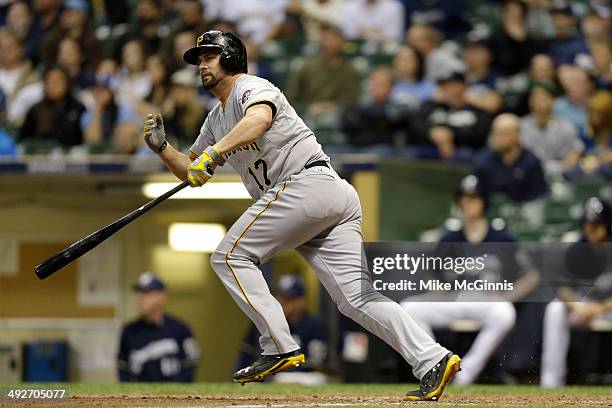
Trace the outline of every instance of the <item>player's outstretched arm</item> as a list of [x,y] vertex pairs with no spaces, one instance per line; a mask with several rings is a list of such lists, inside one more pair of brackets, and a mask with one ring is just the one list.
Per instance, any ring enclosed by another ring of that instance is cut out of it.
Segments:
[[169,144],[163,152],[158,155],[175,176],[181,180],[187,180],[187,168],[189,165],[196,157],[191,158],[182,153]]
[[271,125],[273,117],[273,112],[271,106],[261,103],[252,106],[248,108],[243,118],[235,125],[233,129],[214,145],[213,147],[221,156],[235,148],[250,144],[257,140]]
[[145,118],[144,127],[144,139],[150,149],[160,157],[176,177],[182,180],[187,180],[187,167],[196,157],[190,158],[177,150],[167,142],[161,114],[154,115],[149,113]]

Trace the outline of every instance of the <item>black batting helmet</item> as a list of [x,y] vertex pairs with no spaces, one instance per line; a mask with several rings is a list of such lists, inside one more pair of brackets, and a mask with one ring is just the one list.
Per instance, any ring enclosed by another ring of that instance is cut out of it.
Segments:
[[601,222],[605,224],[607,229],[608,235],[612,235],[612,209],[609,203],[597,197],[592,197],[587,199],[583,207],[582,215],[580,221],[581,225],[587,222]]
[[215,30],[211,30],[200,35],[197,38],[195,47],[188,50],[184,53],[183,58],[187,63],[194,65],[199,65],[198,56],[207,50],[216,50],[221,54],[220,61],[222,66],[226,71],[234,73],[247,73],[247,54],[246,49],[240,38],[233,34],[233,33]]

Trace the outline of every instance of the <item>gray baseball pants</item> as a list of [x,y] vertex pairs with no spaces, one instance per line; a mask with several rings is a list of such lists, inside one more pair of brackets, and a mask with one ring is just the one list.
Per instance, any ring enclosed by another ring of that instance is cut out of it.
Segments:
[[448,350],[437,343],[396,303],[374,291],[369,278],[362,265],[361,207],[357,193],[349,183],[339,177],[334,170],[319,165],[302,171],[271,189],[248,208],[234,224],[211,257],[211,265],[228,291],[242,310],[248,315],[261,333],[260,342],[264,356],[290,352],[300,348],[292,337],[281,306],[271,293],[258,266],[285,250],[295,248],[309,263],[341,312],[389,344],[412,366],[414,375],[419,379],[447,354]]

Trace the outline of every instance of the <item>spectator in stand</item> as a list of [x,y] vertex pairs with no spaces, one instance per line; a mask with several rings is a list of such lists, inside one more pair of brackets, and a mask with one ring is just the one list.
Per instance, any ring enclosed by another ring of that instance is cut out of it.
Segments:
[[135,122],[141,118],[130,107],[117,101],[112,90],[117,68],[116,63],[111,59],[102,60],[96,72],[96,84],[83,98],[86,103],[87,108],[86,112],[82,115],[80,124],[84,137],[84,142],[88,144],[108,144],[112,143],[113,135],[117,126],[122,123],[130,121]]
[[122,49],[127,43],[134,39],[139,39],[146,54],[150,55],[158,52],[165,37],[170,34],[170,28],[162,22],[162,4],[161,0],[138,0],[133,15],[133,19],[129,24],[127,32],[118,40],[119,44],[118,48]]
[[102,12],[107,22],[110,26],[114,26],[127,23],[129,19],[131,10],[131,2],[127,2],[112,0],[103,0],[104,8]]
[[198,0],[181,0],[176,5],[178,13],[178,20],[176,23],[177,26],[174,32],[189,31],[200,33],[208,32],[208,25],[206,18],[205,10],[202,3]]
[[58,66],[53,66],[46,71],[44,77],[44,97],[42,101],[34,105],[28,112],[24,123],[20,130],[18,138],[19,143],[29,142],[56,143],[65,148],[80,145],[83,141],[80,120],[85,108],[71,93],[70,77],[66,71]]
[[152,86],[149,95],[145,98],[144,103],[146,106],[139,107],[139,116],[143,112],[165,112],[170,108],[168,107],[171,89],[170,77],[171,75],[170,69],[162,55],[156,54],[147,58],[146,67],[151,79]]
[[448,48],[442,44],[444,38],[440,32],[430,26],[419,24],[413,24],[407,32],[406,42],[413,47],[422,55],[425,62],[425,67],[424,76],[426,80],[433,81],[437,80],[440,76],[444,76],[449,70],[459,71],[464,69],[462,61]]
[[164,124],[168,137],[180,147],[189,147],[193,144],[208,113],[198,99],[197,88],[198,84],[190,73],[185,71],[178,71],[171,76],[171,87],[170,98],[168,102],[168,109],[164,114]]
[[467,12],[468,6],[465,0],[403,0],[406,12],[407,25],[416,24],[426,24],[435,28],[444,34],[445,38],[454,38],[466,33],[470,27]]
[[42,62],[47,65],[55,63],[60,43],[66,38],[70,38],[80,45],[82,51],[84,68],[91,71],[101,59],[101,43],[96,39],[93,28],[89,24],[88,16],[90,11],[88,2],[85,0],[65,0],[63,9],[60,14],[58,25],[53,27],[51,31],[43,37],[42,42],[41,54]]
[[43,90],[38,73],[33,68],[31,62],[24,58],[24,49],[17,35],[8,29],[0,29],[0,88],[6,97],[7,113],[7,121],[13,126],[20,126],[29,108],[42,99]]
[[36,0],[33,2],[34,20],[34,26],[33,30],[38,33],[39,42],[37,52],[38,56],[37,61],[45,61],[45,56],[52,58],[55,54],[55,51],[48,55],[47,41],[50,35],[60,24],[60,18],[62,7],[62,0]]
[[587,133],[584,139],[585,147],[585,154],[579,165],[572,174],[570,178],[585,178],[587,177],[612,179],[612,92],[603,90],[599,90],[594,93],[589,100],[588,105],[587,118]]
[[34,24],[34,18],[32,10],[28,2],[26,1],[16,1],[11,4],[8,10],[7,17],[7,28],[11,30],[18,37],[24,48],[24,54],[26,58],[35,63],[37,62],[38,42],[40,41],[39,34],[35,29]]
[[285,1],[273,0],[225,0],[221,13],[220,19],[230,21],[236,25],[238,35],[242,38],[247,37],[260,46],[275,38],[276,38],[285,19],[284,5]]
[[490,118],[488,114],[466,102],[466,86],[464,73],[459,72],[449,72],[445,77],[441,77],[438,81],[438,92],[435,99],[425,103],[414,117],[413,127],[418,142],[432,144],[436,150],[432,153],[425,149],[424,153],[426,157],[431,155],[444,159],[462,159],[464,153],[468,155],[485,146],[490,124]]
[[468,103],[492,114],[498,113],[501,109],[504,101],[498,91],[497,76],[491,69],[491,64],[493,55],[487,41],[481,38],[469,38],[464,49],[463,58],[466,69],[466,78],[467,86],[466,99]]
[[558,117],[564,118],[573,124],[580,135],[586,134],[587,110],[587,106],[588,100],[594,91],[594,85],[593,81],[585,71],[579,67],[566,65],[558,68],[558,72],[561,85],[564,91],[565,96],[558,97],[555,102],[553,110],[553,114]]
[[554,37],[550,40],[548,48],[548,53],[552,58],[556,66],[567,64],[574,64],[578,55],[582,54],[586,56],[589,52],[585,42],[579,35],[578,30],[577,21],[569,4],[558,3],[559,5],[554,4],[550,12],[554,30]]
[[73,88],[76,92],[81,91],[92,86],[96,79],[90,74],[84,70],[84,64],[82,51],[79,43],[70,37],[65,37],[60,43],[58,48],[57,63],[61,66],[69,73]]
[[340,25],[346,12],[347,0],[289,0],[286,7],[292,12],[300,16],[302,20],[308,40],[315,43],[319,41],[320,33],[320,24]]
[[606,89],[612,92],[612,43],[609,39],[604,41],[594,41],[589,44],[593,62],[593,69],[592,67],[593,74],[596,78],[596,87],[602,89]]
[[284,18],[282,23],[278,28],[276,38],[280,39],[295,38],[305,38],[306,34],[305,30],[304,21],[302,18],[302,10],[301,6],[295,7],[301,1],[297,0],[282,0],[283,6]]
[[541,164],[538,158],[530,151],[522,146],[520,139],[520,119],[514,114],[504,113],[497,116],[493,121],[490,140],[491,147],[483,151],[475,161],[475,174],[490,194],[499,193],[503,194],[511,200],[518,203],[525,203],[542,198],[548,190]]
[[321,26],[320,50],[319,55],[305,62],[302,67],[290,75],[286,91],[287,96],[291,102],[299,107],[304,107],[311,114],[315,115],[319,113],[335,111],[338,106],[354,103],[358,100],[360,89],[360,75],[353,66],[344,56],[343,51],[345,43],[344,37],[338,27],[327,25]]
[[134,99],[132,107],[140,118],[150,112],[162,113],[170,109],[170,93],[171,89],[170,82],[170,69],[166,64],[164,58],[159,54],[155,54],[146,59],[146,70],[151,81],[151,90],[147,96],[143,99]]
[[392,62],[392,67],[395,81],[390,95],[391,101],[399,107],[413,111],[418,110],[422,103],[432,98],[435,90],[435,85],[432,81],[424,80],[424,63],[423,58],[419,52],[414,48],[407,45],[403,45],[398,50]]
[[583,16],[580,23],[581,27],[581,32],[585,41],[588,45],[594,41],[608,41],[609,39],[611,26],[610,19],[612,15],[609,8],[609,1],[606,7],[605,3],[602,7],[591,7]]
[[490,45],[491,49],[496,51],[494,55],[493,65],[493,69],[501,75],[506,76],[516,75],[527,68],[531,59],[538,51],[540,47],[537,41],[531,38],[527,30],[526,21],[526,6],[521,0],[504,0],[502,4],[502,26],[501,30],[493,34],[490,41]]
[[146,60],[142,42],[138,40],[130,40],[122,47],[122,65],[118,73],[114,91],[119,102],[131,106],[133,110],[138,111],[138,107],[141,102],[151,91],[152,86],[150,76],[145,67]]
[[549,55],[545,54],[537,54],[533,56],[530,62],[529,69],[529,76],[531,81],[544,82],[553,85],[557,83],[556,72],[553,60]]
[[401,43],[405,26],[404,13],[404,9],[398,0],[354,0],[347,4],[346,14],[343,18],[343,29],[348,39],[362,39],[381,43],[387,41]]
[[259,47],[253,42],[247,38],[242,41],[245,46],[247,54],[247,59],[248,73],[268,80],[277,86],[280,86],[278,79],[269,64],[259,61]]
[[348,107],[342,115],[340,127],[346,136],[346,140],[349,145],[357,147],[381,147],[388,148],[393,146],[397,119],[397,109],[391,101],[390,97],[393,86],[393,73],[388,67],[381,67],[372,71],[367,82],[367,95],[364,101]]
[[522,83],[517,88],[504,93],[505,108],[519,116],[524,116],[530,113],[529,104],[529,97],[530,91],[535,83],[539,83],[546,84],[552,87],[556,88],[558,84],[557,72],[551,57],[546,54],[536,54],[531,60],[529,68],[527,81],[519,81]]
[[531,90],[529,100],[530,113],[521,119],[520,128],[521,143],[538,157],[547,173],[558,174],[572,167],[577,163],[584,148],[578,136],[576,129],[572,123],[562,116],[558,116],[553,113],[553,107],[555,99],[555,89],[545,83],[536,83]]
[[526,20],[527,31],[535,38],[539,40],[543,40],[547,38],[552,38],[554,34],[554,30],[551,19],[550,12],[551,0],[523,0],[527,7]]
[[[185,69],[185,64],[182,57],[183,57],[184,53],[194,45],[194,40],[200,33],[189,31],[180,31],[175,34],[172,39],[172,44],[171,51],[167,57],[169,65],[170,71],[174,72],[181,69]],[[194,77],[198,74],[193,69]]]

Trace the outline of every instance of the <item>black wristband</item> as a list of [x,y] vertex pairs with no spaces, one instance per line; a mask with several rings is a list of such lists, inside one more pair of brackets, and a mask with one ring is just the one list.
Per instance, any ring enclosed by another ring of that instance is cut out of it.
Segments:
[[168,144],[168,143],[165,139],[162,144],[160,146],[158,150],[158,154],[160,154],[167,148]]

